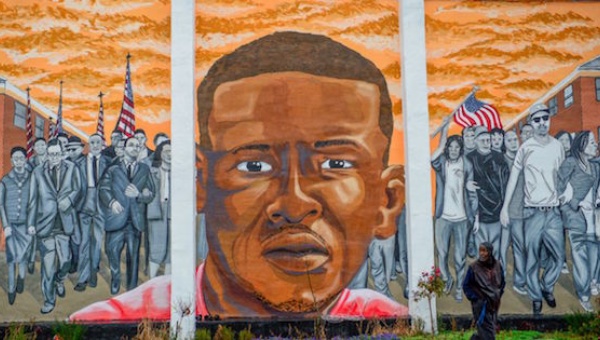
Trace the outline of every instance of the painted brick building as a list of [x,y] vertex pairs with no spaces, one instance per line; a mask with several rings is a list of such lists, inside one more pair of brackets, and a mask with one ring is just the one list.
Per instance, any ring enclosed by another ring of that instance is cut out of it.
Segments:
[[[546,104],[552,113],[557,115],[553,117],[550,132],[553,135],[559,131],[564,130],[570,132],[577,132],[583,130],[590,130],[600,135],[600,55],[576,68],[571,74],[555,86],[537,101]],[[508,128],[515,125],[520,126],[526,122],[528,109],[518,116]]]

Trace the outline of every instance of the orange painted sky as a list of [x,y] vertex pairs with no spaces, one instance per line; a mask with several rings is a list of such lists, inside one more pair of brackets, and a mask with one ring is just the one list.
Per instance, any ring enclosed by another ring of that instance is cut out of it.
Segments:
[[[94,132],[98,108],[98,91],[106,92],[105,105],[107,131],[113,127],[121,105],[126,53],[131,52],[137,125],[152,134],[170,129],[170,1],[131,0],[127,1],[73,0],[52,1],[28,0],[3,0],[0,4],[0,74],[21,89],[31,85],[33,96],[49,108],[56,110],[58,99],[58,81],[64,79],[64,111],[66,119],[86,132]],[[481,88],[478,98],[491,103],[499,109],[505,124],[581,64],[600,55],[600,7],[596,3],[576,2],[484,2],[426,1],[426,22],[429,104],[432,130],[441,117],[451,112],[476,83]],[[398,119],[392,161],[402,161],[400,45],[398,22],[398,2],[394,0],[203,0],[197,2],[197,73],[197,84],[215,59],[244,43],[278,30],[294,30],[325,34],[355,49],[376,63],[386,75]]]

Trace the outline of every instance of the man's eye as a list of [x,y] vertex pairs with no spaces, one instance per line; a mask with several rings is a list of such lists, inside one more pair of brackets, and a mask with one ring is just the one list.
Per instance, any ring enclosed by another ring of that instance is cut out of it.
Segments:
[[272,170],[272,166],[269,164],[265,162],[257,161],[245,161],[247,162],[242,162],[237,165],[237,169],[240,171],[245,172],[267,172]]
[[345,160],[335,160],[329,159],[321,163],[321,168],[324,169],[344,169],[353,168],[354,164],[349,161]]

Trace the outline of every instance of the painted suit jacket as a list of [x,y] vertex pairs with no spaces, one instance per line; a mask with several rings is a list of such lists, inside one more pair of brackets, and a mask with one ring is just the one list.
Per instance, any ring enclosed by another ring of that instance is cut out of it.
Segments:
[[[47,161],[33,170],[31,179],[27,223],[28,226],[35,226],[36,230],[36,235],[40,237],[45,237],[50,235],[56,218],[61,218],[63,230],[66,235],[72,235],[78,222],[77,213],[75,206],[76,199],[81,189],[81,179],[79,170],[73,162],[66,160],[62,160],[60,164],[60,174],[59,185],[58,189],[53,181],[49,166]],[[68,199],[71,203],[67,209],[63,210],[59,210],[58,203],[64,199]]]
[[[126,167],[124,162],[118,162],[109,167],[102,176],[98,188],[100,202],[106,218],[105,223],[105,231],[116,231],[124,228],[129,217],[137,231],[144,231],[146,228],[146,206],[153,198],[155,194],[155,189],[150,174],[150,168],[145,164],[137,161],[131,180],[129,180]],[[135,185],[140,194],[137,198],[130,198],[125,195],[125,189],[130,183]],[[114,214],[111,208],[111,204],[114,200],[118,201],[124,209],[120,214]],[[149,189],[150,195],[145,196],[143,193],[144,189]]]

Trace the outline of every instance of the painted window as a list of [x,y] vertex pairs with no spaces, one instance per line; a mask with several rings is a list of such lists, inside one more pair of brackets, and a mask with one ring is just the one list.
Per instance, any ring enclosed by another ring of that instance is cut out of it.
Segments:
[[44,137],[45,122],[43,118],[39,116],[37,116],[35,120],[35,137]]
[[600,78],[595,78],[595,82],[596,98],[597,101],[600,101]]
[[573,88],[572,84],[565,88],[564,93],[564,107],[566,108],[570,107],[573,103],[574,100],[573,95]]
[[556,114],[558,110],[557,97],[555,96],[549,100],[548,105],[550,114],[552,115]]
[[19,102],[15,102],[15,107],[14,120],[13,122],[15,126],[21,128],[21,129],[25,129],[26,123],[26,117],[27,107]]

